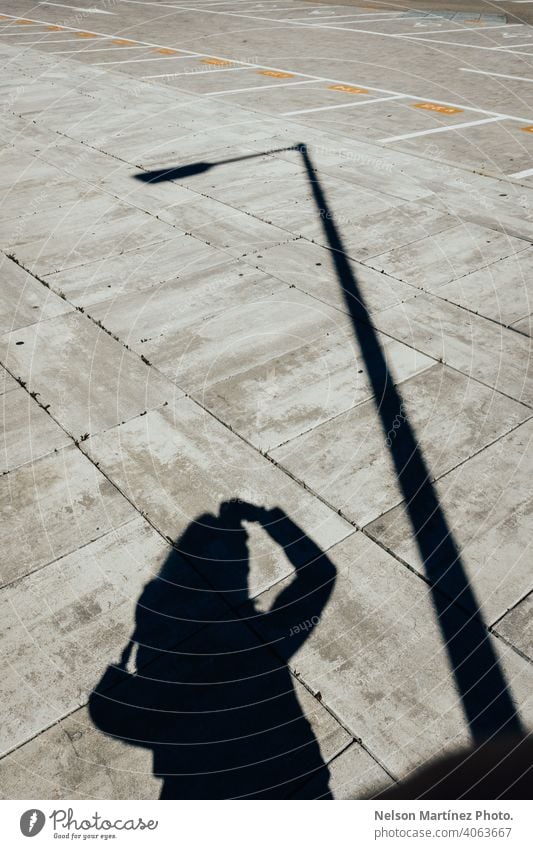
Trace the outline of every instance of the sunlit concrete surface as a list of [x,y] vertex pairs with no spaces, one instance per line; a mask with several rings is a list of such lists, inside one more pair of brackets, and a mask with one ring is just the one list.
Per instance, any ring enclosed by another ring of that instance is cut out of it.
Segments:
[[374,795],[434,759],[498,733],[530,729],[533,722],[532,535],[533,327],[533,5],[440,2],[333,4],[291,0],[92,1],[84,4],[4,0],[0,12],[0,280],[0,404],[3,422],[1,496],[2,794],[4,798],[134,798],[230,796],[359,798]]

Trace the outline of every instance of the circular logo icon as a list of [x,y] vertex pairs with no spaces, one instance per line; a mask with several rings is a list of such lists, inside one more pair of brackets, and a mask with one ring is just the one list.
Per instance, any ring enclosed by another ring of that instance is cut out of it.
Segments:
[[33,837],[40,833],[45,823],[45,815],[40,809],[29,809],[23,813],[20,819],[20,829],[23,835],[27,837]]

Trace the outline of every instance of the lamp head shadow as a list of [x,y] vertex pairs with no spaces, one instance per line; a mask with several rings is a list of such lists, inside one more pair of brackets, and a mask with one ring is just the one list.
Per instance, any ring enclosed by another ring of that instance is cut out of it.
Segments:
[[168,181],[178,181],[204,173],[215,167],[233,163],[289,151],[298,151],[305,155],[306,151],[305,145],[301,144],[288,146],[290,147],[260,152],[213,162],[205,161],[195,162],[176,167],[141,172],[134,175],[136,179],[142,182],[152,184]]

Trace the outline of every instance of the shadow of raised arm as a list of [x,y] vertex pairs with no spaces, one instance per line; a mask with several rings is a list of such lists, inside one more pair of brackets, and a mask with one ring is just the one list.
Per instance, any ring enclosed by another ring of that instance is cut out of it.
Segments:
[[287,660],[298,650],[318,624],[334,588],[337,572],[336,567],[313,540],[278,507],[264,513],[258,519],[272,539],[282,548],[295,570],[292,581],[279,592],[270,609],[263,615],[276,624],[276,630],[279,634],[276,644],[276,649]]

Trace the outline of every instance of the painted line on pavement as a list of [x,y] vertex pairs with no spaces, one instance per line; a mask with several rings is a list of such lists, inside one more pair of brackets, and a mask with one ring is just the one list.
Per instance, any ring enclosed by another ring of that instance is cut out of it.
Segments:
[[504,119],[496,117],[476,121],[468,122],[425,130],[379,139],[377,141],[381,143],[388,143],[422,136],[472,127],[499,121]]
[[283,117],[312,113],[342,108],[355,107],[401,99],[407,97],[404,95],[398,94],[392,96],[361,101],[351,101],[348,103],[337,104],[320,107],[281,113]]
[[206,74],[212,74],[212,75],[224,73],[248,70],[248,68],[240,67],[236,68],[226,68],[215,70],[205,70],[199,71],[193,70],[177,73],[167,73],[155,75],[143,76],[142,79],[154,79],[166,77],[188,76],[193,77]]
[[310,80],[306,80],[293,82],[269,84],[270,85],[251,86],[246,88],[242,88],[224,91],[224,90],[206,93],[206,96],[224,95],[241,93],[245,93],[249,91],[253,91],[271,89],[275,89],[292,86],[299,86],[312,84],[317,82],[317,80],[314,79]]
[[[466,68],[459,68],[460,71],[482,75],[492,77],[508,79],[519,81],[529,82],[533,83],[533,78],[528,78],[520,76],[478,70]],[[533,3],[533,0],[530,1]]]

